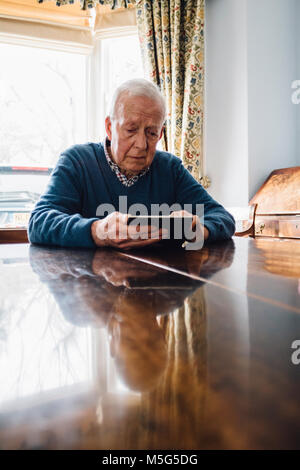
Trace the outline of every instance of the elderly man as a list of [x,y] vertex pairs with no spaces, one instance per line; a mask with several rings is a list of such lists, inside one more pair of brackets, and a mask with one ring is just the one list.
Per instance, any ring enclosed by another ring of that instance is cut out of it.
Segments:
[[[155,150],[162,135],[165,116],[165,102],[158,88],[147,80],[139,79],[125,82],[117,89],[113,98],[110,113],[105,122],[107,136],[104,143],[89,143],[82,145],[75,145],[62,153],[51,176],[50,183],[31,214],[28,230],[29,240],[33,243],[74,247],[85,247],[110,246],[122,249],[141,247],[160,241],[163,235],[160,229],[148,236],[148,226],[146,236],[137,237],[128,224],[127,210],[119,202],[126,200],[126,207],[142,203],[150,213],[153,204],[171,206],[176,204],[183,208],[188,203],[191,209],[193,228],[200,228],[203,238],[211,241],[228,239],[233,235],[235,226],[233,217],[219,204],[210,197],[204,189],[183,166],[180,159],[169,153]],[[204,208],[204,217],[200,219],[196,212],[196,206],[201,204]],[[175,210],[172,215],[187,215],[186,211]],[[100,209],[111,208],[105,212]]]

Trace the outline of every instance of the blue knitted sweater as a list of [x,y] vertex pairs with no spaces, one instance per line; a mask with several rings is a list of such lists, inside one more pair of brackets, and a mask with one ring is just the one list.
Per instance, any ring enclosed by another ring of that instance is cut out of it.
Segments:
[[204,204],[204,224],[210,232],[209,241],[229,239],[233,234],[235,229],[234,219],[223,207],[214,200],[183,166],[180,159],[166,152],[157,151],[149,170],[146,174],[140,177],[134,185],[127,187],[121,183],[109,166],[101,143],[89,143],[73,146],[62,153],[52,174],[45,192],[40,198],[31,214],[28,229],[28,236],[31,243],[54,245],[69,247],[96,247],[91,235],[91,224],[100,218],[96,215],[98,205],[105,203],[111,204],[119,211],[119,196],[127,196],[128,207],[135,203],[143,203],[151,213],[151,204],[159,204],[166,203],[170,206],[175,203],[183,204],[192,204],[194,214],[196,209],[196,204]]

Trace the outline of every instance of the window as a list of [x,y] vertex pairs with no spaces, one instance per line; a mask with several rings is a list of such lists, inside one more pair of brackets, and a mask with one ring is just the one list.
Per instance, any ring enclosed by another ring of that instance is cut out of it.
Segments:
[[[61,152],[73,144],[84,143],[91,140],[102,141],[105,135],[104,121],[114,89],[125,80],[143,76],[142,64],[137,33],[132,32],[124,34],[120,31],[113,37],[98,39],[92,56],[71,50],[70,52],[26,45],[0,43],[0,110],[0,228],[27,226],[30,213],[40,195],[46,187],[51,169],[55,166]],[[34,167],[34,171],[13,170],[17,167]],[[40,167],[45,168],[44,172],[35,170]]]
[[24,165],[53,166],[62,150],[76,142],[85,142],[87,137],[86,121],[86,93],[86,65],[87,57],[83,55],[11,44],[0,44],[0,58],[1,62],[0,77],[0,159],[1,165]]

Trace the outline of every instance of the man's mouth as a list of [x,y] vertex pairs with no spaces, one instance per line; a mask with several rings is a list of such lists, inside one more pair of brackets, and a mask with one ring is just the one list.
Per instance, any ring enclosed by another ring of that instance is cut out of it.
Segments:
[[144,159],[147,157],[143,156],[129,156],[129,158],[140,159]]

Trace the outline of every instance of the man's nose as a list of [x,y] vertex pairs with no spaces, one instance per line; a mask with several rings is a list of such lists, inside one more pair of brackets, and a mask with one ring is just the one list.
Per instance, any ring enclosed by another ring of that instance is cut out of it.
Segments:
[[136,135],[135,143],[135,147],[141,149],[141,150],[145,150],[147,147],[147,139],[144,131],[142,130],[140,130]]

